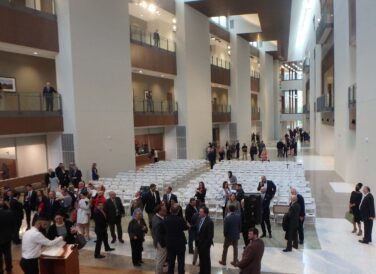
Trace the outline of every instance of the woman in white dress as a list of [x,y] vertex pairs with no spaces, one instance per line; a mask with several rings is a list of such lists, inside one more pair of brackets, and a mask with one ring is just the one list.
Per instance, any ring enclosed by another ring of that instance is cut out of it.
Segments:
[[226,206],[230,196],[231,196],[231,190],[229,188],[228,182],[226,181],[223,182],[222,197],[221,205],[223,212],[223,219],[225,218],[225,214]]
[[77,218],[77,223],[80,233],[84,235],[87,240],[89,240],[90,239],[89,234],[90,214],[91,215],[90,205],[90,201],[87,197],[87,193],[81,193],[80,195],[80,199],[78,203]]

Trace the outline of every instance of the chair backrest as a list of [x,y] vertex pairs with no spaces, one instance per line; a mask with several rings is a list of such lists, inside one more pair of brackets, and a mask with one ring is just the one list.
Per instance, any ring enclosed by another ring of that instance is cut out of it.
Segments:
[[289,206],[287,205],[273,205],[273,214],[284,214],[288,212],[289,210]]

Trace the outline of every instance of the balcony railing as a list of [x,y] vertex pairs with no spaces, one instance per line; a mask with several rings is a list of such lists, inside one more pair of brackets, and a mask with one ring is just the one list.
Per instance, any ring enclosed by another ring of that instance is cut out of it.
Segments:
[[226,123],[231,122],[231,106],[227,105],[216,104],[212,104],[212,119],[213,123]]
[[178,103],[176,102],[170,101],[164,100],[166,101],[146,100],[135,100],[134,103],[134,112],[137,113],[164,114],[173,113],[178,111]]
[[326,13],[324,14],[323,14],[320,22],[317,28],[316,33],[316,43],[319,44],[323,44],[327,39],[332,31],[332,30],[334,26],[333,13]]
[[170,51],[171,52],[175,52],[176,50],[176,44],[175,42],[164,37],[159,34],[158,33],[158,37],[155,33],[148,32],[138,28],[131,26],[130,29],[130,40],[133,42],[158,48],[162,50]]
[[0,95],[0,112],[46,112],[44,111],[53,112],[62,112],[62,100],[60,94],[55,94],[50,97],[46,97],[39,93],[23,93],[19,92],[15,93],[11,92],[2,92]]
[[256,121],[260,120],[260,108],[253,108],[255,107],[251,108],[251,119],[252,121]]
[[25,1],[9,0],[0,0],[0,2],[8,2],[12,5],[17,6],[21,6],[32,9],[38,11],[46,13],[55,15],[55,1],[53,0],[29,0]]
[[212,65],[226,69],[231,69],[231,64],[230,62],[214,56],[212,56],[211,59],[211,63]]
[[334,101],[331,97],[333,96],[329,94],[325,94],[317,98],[316,107],[316,112],[334,112],[334,106],[333,101]]
[[231,113],[231,106],[229,105],[216,104],[212,104],[212,112],[215,113]]

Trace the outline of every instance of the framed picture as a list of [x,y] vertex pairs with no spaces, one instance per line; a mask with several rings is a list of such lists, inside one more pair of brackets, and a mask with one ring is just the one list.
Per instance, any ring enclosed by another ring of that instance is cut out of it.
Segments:
[[3,77],[0,76],[0,83],[2,91],[9,92],[16,92],[16,83],[15,78]]

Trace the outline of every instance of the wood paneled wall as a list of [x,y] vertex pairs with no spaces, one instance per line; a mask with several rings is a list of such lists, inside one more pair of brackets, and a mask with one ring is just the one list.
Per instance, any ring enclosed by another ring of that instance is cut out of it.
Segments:
[[41,173],[43,174],[38,174],[29,176],[13,178],[12,179],[4,180],[0,181],[0,186],[4,186],[9,187],[13,189],[18,187],[22,187],[28,184],[44,183],[44,178],[46,173]]
[[59,51],[57,22],[56,17],[52,15],[40,14],[40,12],[34,11],[18,5],[14,6],[10,5],[0,4],[0,41],[2,42],[19,45],[41,49],[57,52]]
[[212,113],[212,122],[215,123],[227,123],[231,122],[231,113]]
[[250,77],[251,91],[258,92],[260,92],[260,79],[258,78]]
[[135,127],[156,126],[173,125],[177,125],[178,123],[178,115],[177,113],[165,114],[149,114],[143,113],[137,114],[139,113],[134,113],[134,125]]
[[164,50],[151,46],[143,44],[138,44],[135,42],[131,42],[131,63],[133,67],[155,71],[163,73],[171,74],[176,75],[177,71],[176,66],[176,52],[171,52]]
[[211,65],[211,82],[214,83],[229,86],[231,85],[231,81],[230,70],[228,69],[224,69],[224,68],[213,65]]

